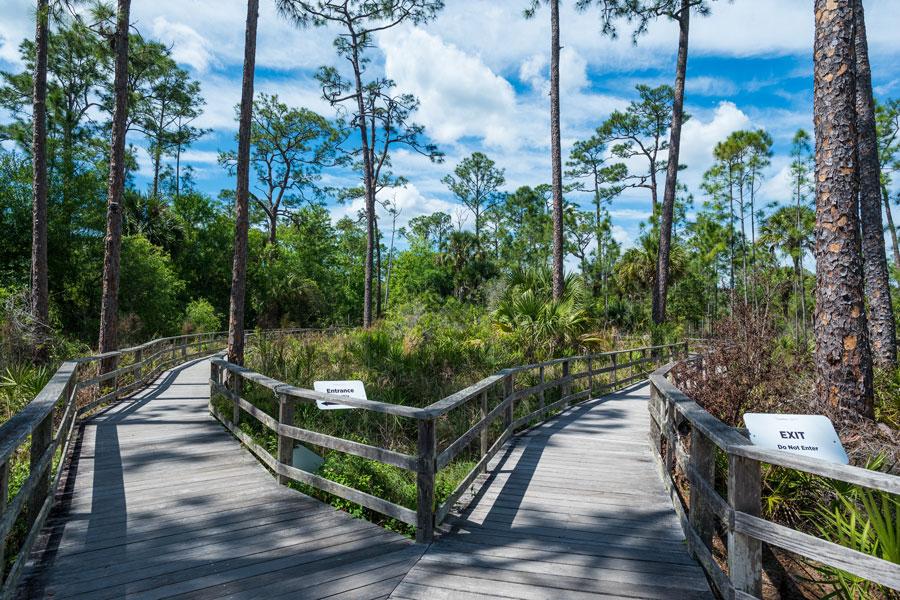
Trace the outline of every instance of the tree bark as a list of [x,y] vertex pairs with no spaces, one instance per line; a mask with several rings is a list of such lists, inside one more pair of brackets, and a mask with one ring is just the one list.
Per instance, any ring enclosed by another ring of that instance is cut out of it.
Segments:
[[382,273],[381,238],[381,233],[376,221],[375,225],[376,233],[376,285],[376,319],[380,319],[382,314]]
[[563,221],[562,176],[559,85],[560,26],[559,21],[559,0],[550,0],[551,18],[551,63],[550,86],[551,124],[551,145],[553,204],[553,271],[552,275],[553,297],[558,300],[562,297],[564,289],[564,244]]
[[49,9],[48,0],[38,0],[36,16],[35,59],[33,82],[33,224],[32,239],[31,288],[32,298],[31,315],[35,325],[36,338],[34,348],[34,361],[38,364],[48,364],[50,356],[48,343],[49,327],[49,296],[47,250],[47,159],[46,155],[47,141],[46,96]]
[[688,52],[690,5],[689,0],[682,0],[679,20],[679,41],[677,58],[672,120],[665,187],[660,222],[660,234],[657,267],[656,285],[652,297],[652,319],[655,324],[663,324],[666,319],[666,304],[668,288],[671,239],[679,160],[681,130],[683,121],[683,104]]
[[815,0],[814,85],[816,236],[816,314],[814,330],[816,346],[817,394],[835,417],[873,418],[873,375],[866,320],[859,225],[857,162],[856,91],[854,33],[854,0]]
[[863,4],[861,0],[855,0],[856,41],[856,104],[859,141],[859,193],[866,296],[869,308],[868,327],[872,357],[875,364],[882,367],[889,367],[896,364],[897,352],[893,310],[889,284],[889,274],[886,257],[881,206],[881,180],[870,66],[869,62]]
[[[107,215],[100,324],[99,352],[103,354],[117,349],[117,321],[121,239],[122,233],[122,205],[125,181],[125,156],[126,138],[129,28],[130,18],[130,0],[119,0],[117,8],[117,22],[113,40],[115,55],[114,98],[110,161]],[[104,373],[114,369],[116,364],[116,358],[101,360],[100,371]]]
[[248,244],[249,215],[250,139],[252,117],[258,13],[259,0],[248,0],[248,5],[245,35],[245,49],[239,123],[239,144],[237,162],[237,175],[233,271],[229,318],[228,360],[236,364],[243,365],[245,344],[244,322]]

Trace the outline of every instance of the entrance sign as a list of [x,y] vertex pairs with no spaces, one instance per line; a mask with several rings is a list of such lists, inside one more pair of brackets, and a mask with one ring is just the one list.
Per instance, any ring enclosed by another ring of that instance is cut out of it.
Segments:
[[768,448],[820,459],[842,464],[848,464],[849,460],[830,420],[822,415],[803,415],[746,413],[743,420],[750,431],[750,438],[753,444]]
[[[348,381],[314,381],[314,391],[331,395],[342,396],[358,399],[367,400],[363,382],[356,380]],[[318,408],[323,410],[350,409],[355,407],[339,404],[334,402],[322,401],[317,401]]]

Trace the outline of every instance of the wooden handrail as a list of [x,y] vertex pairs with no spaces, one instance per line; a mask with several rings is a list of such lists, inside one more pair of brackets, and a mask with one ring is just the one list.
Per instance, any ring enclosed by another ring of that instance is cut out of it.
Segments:
[[[661,367],[650,376],[651,394],[649,409],[651,417],[650,444],[653,456],[680,520],[690,549],[724,598],[762,598],[762,543],[770,544],[894,589],[900,589],[900,569],[896,564],[763,519],[760,514],[762,496],[760,463],[766,463],[894,494],[900,494],[900,477],[889,474],[768,449],[753,445],[740,431],[718,420],[677,388],[667,377],[676,362]],[[728,533],[728,573],[723,572],[712,557],[712,543],[715,519],[721,521]],[[714,489],[716,448],[725,453],[728,461],[728,498],[722,498]],[[690,502],[686,506],[676,488],[674,470],[680,470],[689,484]],[[678,425],[689,425],[690,449],[681,442]]]
[[[330,395],[289,385],[217,357],[211,360],[209,411],[218,419],[285,483],[292,479],[358,504],[416,527],[417,542],[431,543],[433,532],[507,439],[517,430],[597,391],[614,389],[650,375],[642,367],[649,362],[658,366],[677,355],[686,356],[688,351],[686,342],[568,357],[501,370],[464,389],[422,408]],[[294,440],[327,448],[412,471],[417,474],[417,511],[411,510],[358,490],[337,484],[320,476],[295,469],[290,464]],[[363,410],[417,420],[418,430],[417,455],[413,456],[295,427],[293,403],[318,401],[339,403]],[[475,440],[480,440],[479,461],[448,498],[435,507],[435,476]],[[443,416],[475,399],[480,401],[480,419],[441,452],[436,448],[436,422]],[[251,382],[274,392],[280,399],[279,418],[268,415],[241,396],[242,381]],[[278,456],[274,457],[238,427],[243,412],[249,414],[278,436]],[[515,403],[530,397],[539,398],[539,409],[514,420]],[[538,370],[541,383],[515,391],[515,375]],[[487,394],[493,387],[503,384],[503,399],[491,411],[487,410]],[[487,428],[498,419],[502,419],[503,427],[498,440],[488,448]],[[215,407],[212,400],[219,393],[232,403],[231,418]],[[544,392],[561,387],[561,398],[547,406],[544,402]],[[561,365],[561,376],[546,381],[546,368]],[[586,389],[572,393],[572,382],[587,379]],[[607,374],[609,382],[596,386],[594,377]],[[577,372],[570,371],[578,363],[586,363],[586,368]],[[619,357],[626,354],[630,360],[620,363]],[[225,386],[227,376],[231,386]]]
[[[21,410],[0,426],[0,474],[0,496],[4,500],[0,505],[0,539],[5,540],[24,508],[28,508],[28,532],[14,564],[3,582],[0,598],[14,598],[16,587],[29,553],[52,507],[53,499],[76,428],[78,419],[100,406],[115,400],[148,383],[162,371],[177,363],[221,351],[227,340],[227,332],[212,332],[162,338],[126,349],[66,361],[57,370],[41,391]],[[10,466],[16,452],[31,437],[29,475],[7,505]],[[97,376],[84,377],[90,365],[109,358],[120,359],[129,355],[134,358],[131,364]],[[78,407],[79,391],[95,387],[99,397]],[[293,333],[306,330],[270,330],[264,333]],[[0,542],[0,565],[3,565],[5,542]],[[59,459],[57,470],[50,472],[54,457]],[[62,414],[59,424],[54,432],[55,417]],[[249,338],[258,332],[248,332]]]

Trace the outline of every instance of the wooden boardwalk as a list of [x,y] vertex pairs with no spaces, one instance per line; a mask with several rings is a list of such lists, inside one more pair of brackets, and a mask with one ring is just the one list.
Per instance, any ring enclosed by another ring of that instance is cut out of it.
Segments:
[[57,505],[32,556],[20,588],[21,598],[143,598],[327,598],[357,600],[387,597],[425,549],[402,537],[346,514],[282,486],[207,413],[209,362],[201,360],[167,371],[152,385],[90,419],[84,427],[83,437],[59,493]]
[[561,415],[515,437],[498,453],[477,483],[475,496],[465,496],[424,556],[396,588],[391,598],[417,600],[482,600],[508,598],[538,600],[604,598],[712,599],[712,594],[700,567],[688,556],[682,531],[652,460],[648,444],[649,416],[647,408],[649,385],[643,384],[571,407]]
[[650,456],[646,384],[571,407],[556,418],[513,438],[495,457],[487,472],[446,521],[435,543],[427,548],[283,487],[207,413],[209,364],[202,359],[164,373],[153,385],[88,420],[50,519],[32,556],[20,589],[23,598],[327,598],[361,600],[373,598],[452,599],[711,598],[705,578],[684,547],[682,532]]

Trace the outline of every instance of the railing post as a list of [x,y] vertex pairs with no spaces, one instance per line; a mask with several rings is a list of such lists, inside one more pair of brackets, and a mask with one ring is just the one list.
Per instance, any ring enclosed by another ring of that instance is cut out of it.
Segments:
[[684,350],[683,359],[687,359],[689,355],[689,341],[685,339],[684,344]]
[[[488,424],[485,424],[480,433],[480,448],[481,452],[480,457],[484,457],[487,453],[488,449]],[[486,389],[481,395],[481,408],[480,406],[481,414],[481,418],[485,419],[488,413],[487,406],[488,408],[488,395]]]
[[[543,410],[545,406],[545,393],[543,389],[539,393],[539,409]],[[545,366],[540,366],[539,370],[540,384],[545,384]]]
[[592,363],[592,358],[589,357],[587,360],[588,378],[588,390],[589,388],[588,400],[593,397],[594,384],[593,386],[593,377],[592,370],[593,372]]
[[136,372],[135,378],[135,382],[140,381],[143,377],[143,348],[142,348],[138,350],[137,349],[135,358],[136,362],[140,365]]
[[[283,393],[279,395],[279,423],[285,425],[294,426],[295,404],[294,399]],[[294,445],[293,439],[279,432],[278,437],[277,459],[279,463],[291,465]],[[279,484],[283,485],[290,481],[289,477],[279,474],[277,478]]]
[[[564,379],[569,377],[570,371],[570,362],[567,360],[562,363],[562,378]],[[571,395],[571,382],[565,381],[562,385],[562,397],[566,397]],[[566,408],[569,404],[568,400],[567,402],[563,403],[562,408]]]
[[[695,426],[691,425],[691,444],[690,463],[695,473],[714,488],[715,470],[715,444]],[[711,550],[714,530],[715,514],[701,493],[697,490],[697,486],[692,483],[690,493],[690,521],[704,545]]]
[[211,361],[210,364],[210,381],[209,404],[209,408],[212,409],[212,401],[215,396],[217,392],[216,385],[220,383],[219,368],[217,364]]
[[611,385],[611,389],[614,390],[616,389],[618,381],[617,370],[618,369],[617,364],[617,358],[618,354],[612,354],[612,365],[613,367]]
[[[9,462],[7,459],[0,467],[0,516],[6,511],[7,503],[9,476]],[[5,566],[5,538],[0,538],[0,567]]]
[[634,362],[635,362],[633,349],[628,353],[629,357],[630,369],[630,373],[629,378],[633,378],[635,369]]
[[417,517],[416,542],[429,544],[433,541],[434,509],[436,436],[435,421],[431,419],[419,419],[418,424],[418,459],[417,482]]
[[239,426],[241,419],[241,409],[237,399],[240,395],[241,387],[241,377],[236,373],[231,373],[231,391],[233,395],[233,414],[232,421],[235,426]]
[[657,420],[662,418],[661,402],[659,392],[655,384],[651,380],[650,391],[650,405],[652,413],[652,417],[650,421],[650,438],[656,452],[661,458],[661,429]]
[[[753,537],[730,529],[728,535],[728,574],[734,589],[758,597],[762,597],[762,589],[761,542]],[[755,460],[728,454],[728,502],[734,511],[739,511],[754,516],[760,516],[761,489],[760,464]]]
[[186,342],[181,344],[181,358],[185,358],[187,354],[187,347],[190,342]]
[[[503,427],[504,431],[510,427],[513,421],[513,409],[514,403],[510,401],[506,406],[503,415]],[[513,374],[509,374],[504,379],[504,396],[503,401],[506,402],[514,392],[514,383]]]
[[[47,415],[33,430],[30,451],[30,470],[32,474],[36,472],[39,462],[50,445],[52,440],[52,432],[55,409],[49,411]],[[50,473],[53,461],[49,461],[43,472],[39,476],[37,485],[28,501],[27,518],[27,525],[29,529],[34,524],[50,490]]]

